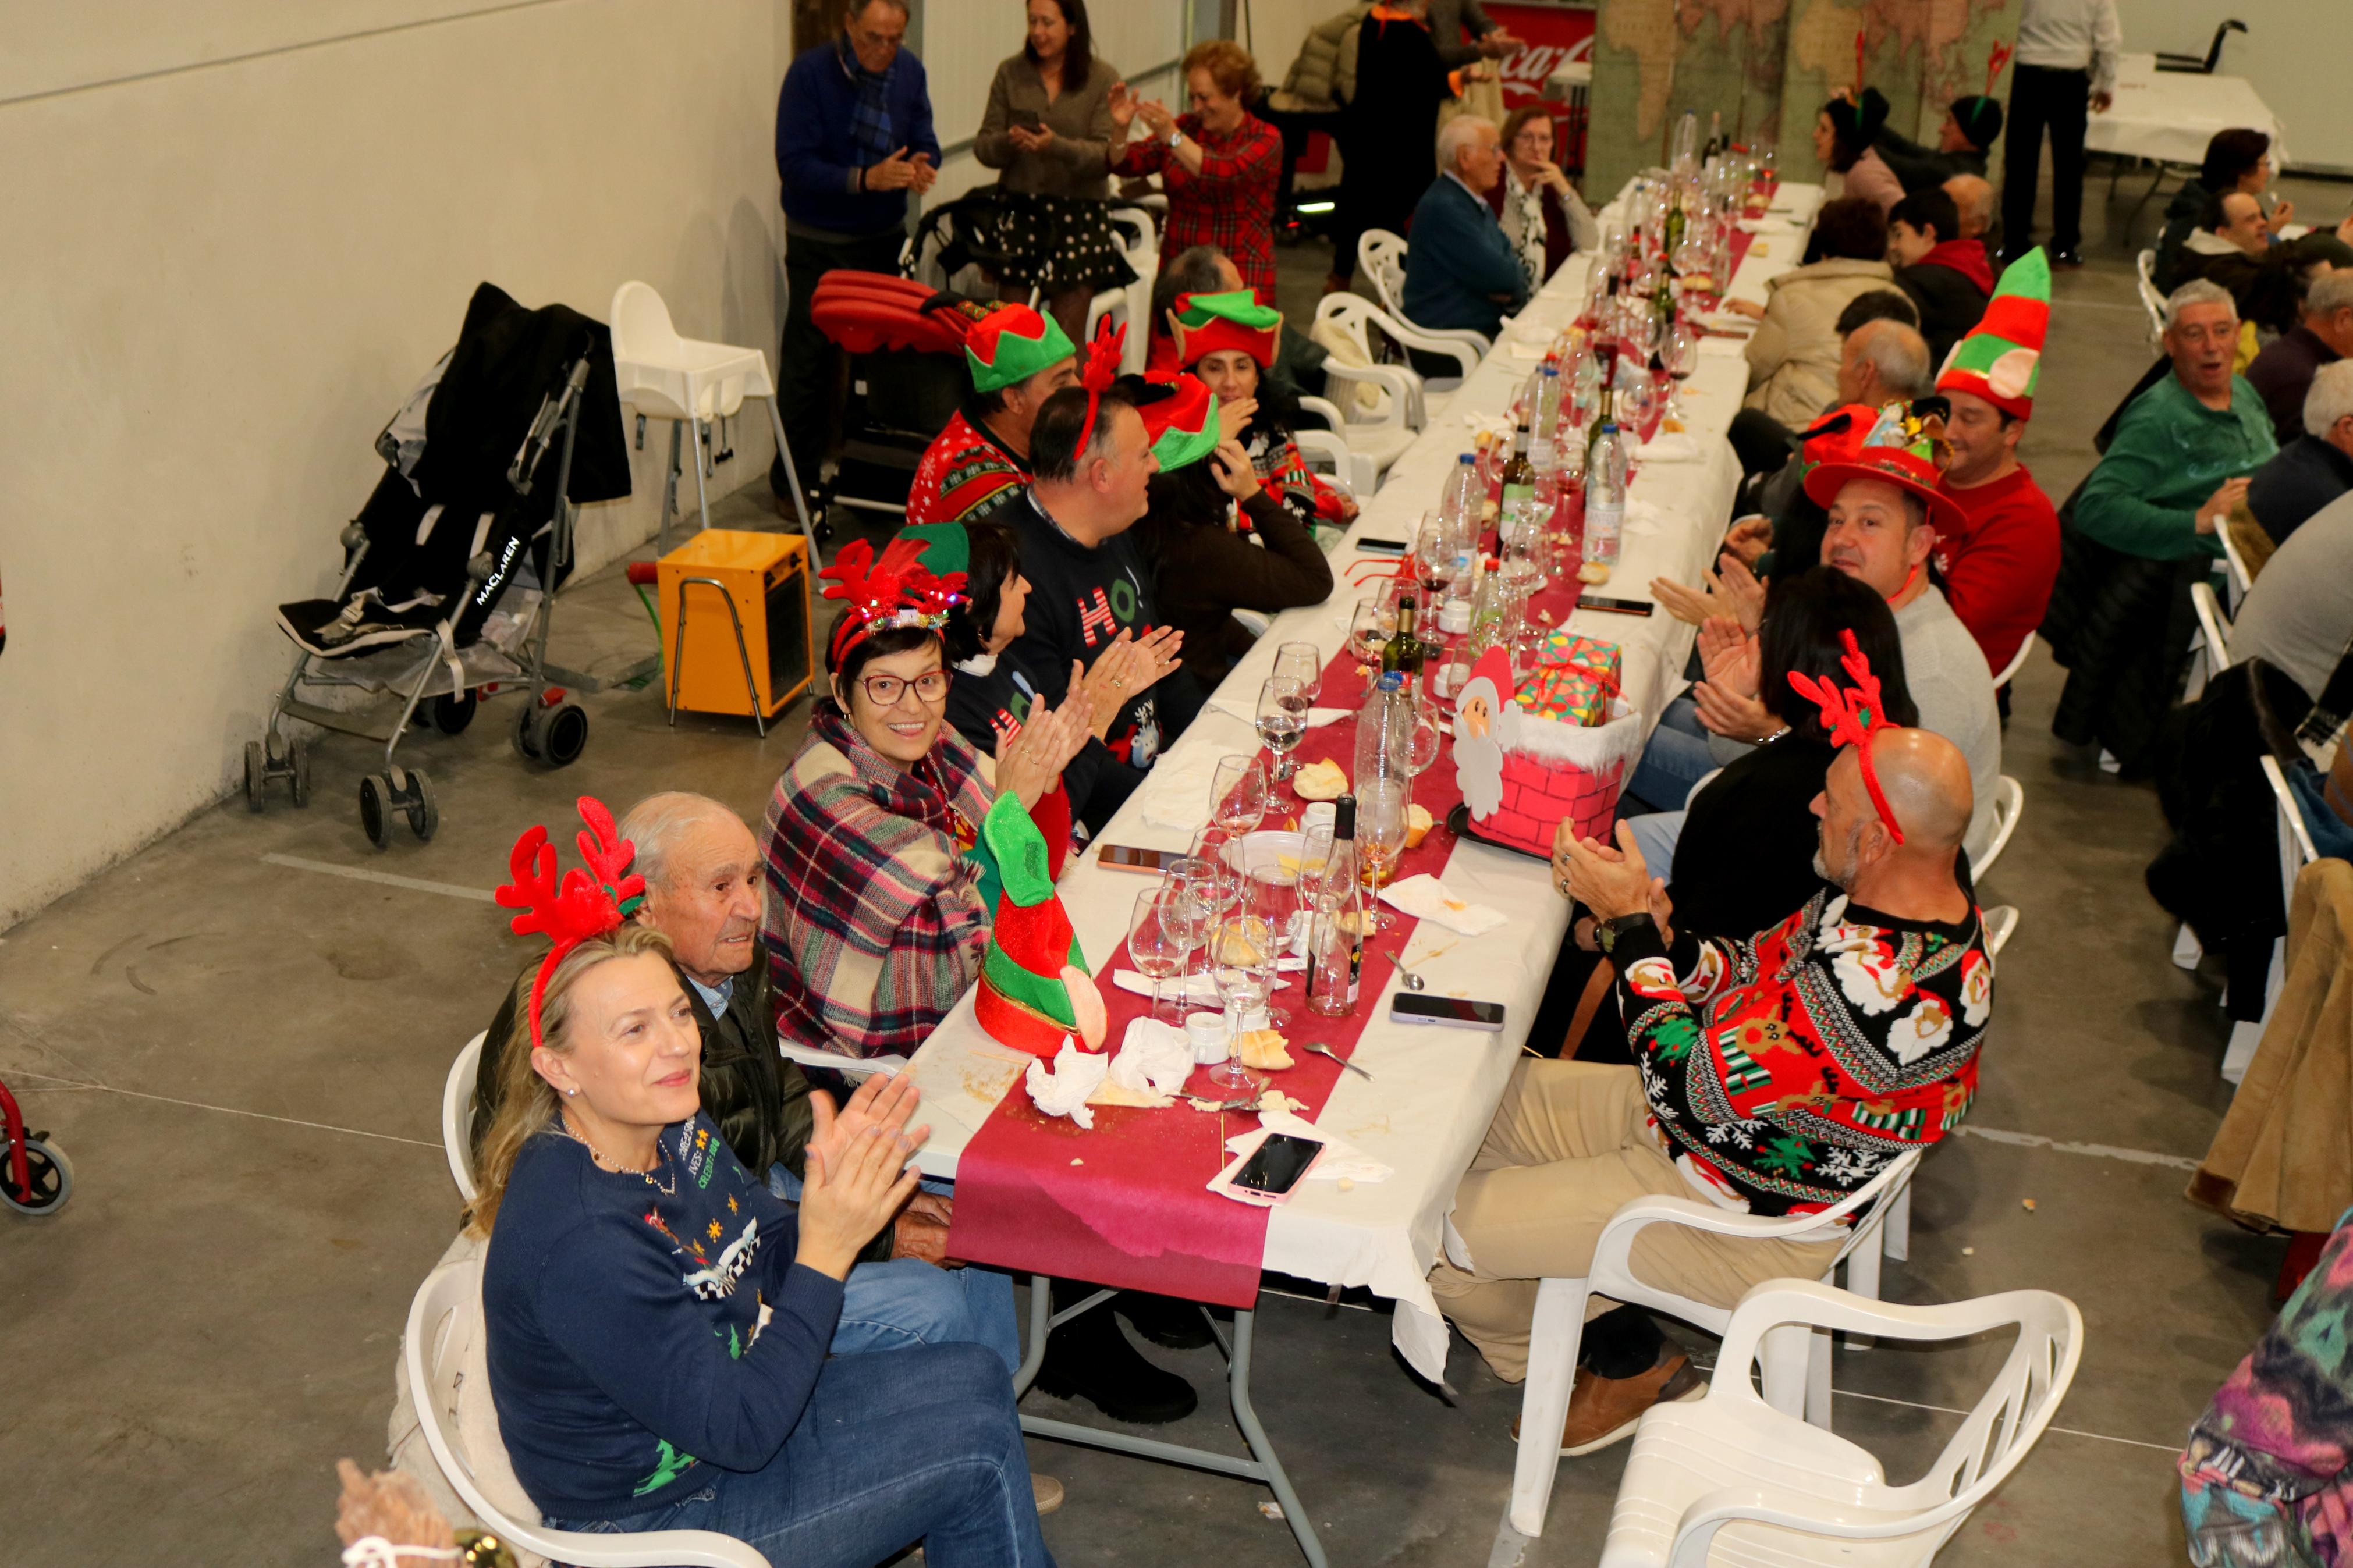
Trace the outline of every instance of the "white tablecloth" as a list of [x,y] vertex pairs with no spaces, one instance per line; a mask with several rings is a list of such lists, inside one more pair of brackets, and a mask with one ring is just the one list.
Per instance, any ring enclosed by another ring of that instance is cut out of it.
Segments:
[[2220,130],[2242,126],[2268,132],[2272,139],[2270,153],[2275,168],[2286,165],[2285,128],[2244,78],[2157,71],[2153,53],[2120,56],[2115,100],[2108,111],[2090,116],[2084,141],[2087,150],[2196,166],[2202,163],[2208,141]]
[[[1544,861],[1466,841],[1453,850],[1442,878],[1457,894],[1511,913],[1507,925],[1472,941],[1425,923],[1404,953],[1435,993],[1503,1002],[1508,1022],[1500,1035],[1389,1024],[1388,993],[1363,1000],[1369,1020],[1353,1058],[1374,1076],[1344,1075],[1318,1121],[1396,1172],[1378,1184],[1308,1182],[1270,1216],[1265,1267],[1324,1283],[1366,1287],[1398,1302],[1392,1337],[1410,1365],[1433,1382],[1442,1378],[1448,1333],[1426,1283],[1458,1180],[1480,1145],[1528,1030],[1565,931],[1567,906],[1553,891]],[[1531,369],[1513,342],[1547,343],[1582,302],[1588,262],[1573,257],[1547,284],[1391,473],[1333,559],[1343,585],[1327,604],[1282,615],[1217,693],[1238,710],[1250,711],[1281,641],[1312,640],[1328,660],[1344,642],[1356,594],[1345,583],[1366,557],[1352,547],[1358,534],[1409,539],[1469,437],[1468,411],[1503,412]],[[1630,491],[1660,519],[1643,531],[1630,528],[1609,595],[1643,600],[1655,575],[1695,583],[1713,560],[1739,474],[1724,433],[1745,389],[1746,363],[1736,353],[1710,353],[1684,389],[1701,458],[1644,465]],[[933,1134],[919,1161],[926,1173],[953,1178],[961,1151],[1029,1058],[999,1047],[976,1027],[967,996],[913,1058]],[[1256,749],[1254,727],[1216,708],[1206,709],[1107,828],[1103,842],[1183,849],[1190,835],[1147,820],[1170,805],[1190,805],[1183,822],[1207,820],[1208,758]],[[1568,624],[1624,648],[1626,694],[1652,722],[1679,687],[1695,631],[1661,612],[1646,619],[1582,610]],[[1059,890],[1092,966],[1128,967],[1123,934],[1144,877],[1103,868],[1089,856],[1066,873]],[[1767,279],[1796,264],[1820,189],[1791,184],[1776,200],[1788,225],[1769,226],[1734,279],[1733,295],[1761,300]],[[1162,789],[1164,780],[1198,779],[1189,802]],[[1293,1034],[1311,1038],[1293,982]]]

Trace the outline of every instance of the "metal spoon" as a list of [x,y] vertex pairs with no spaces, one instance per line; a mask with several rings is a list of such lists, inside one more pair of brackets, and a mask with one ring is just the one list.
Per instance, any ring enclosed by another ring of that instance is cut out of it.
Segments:
[[1311,1042],[1301,1042],[1302,1049],[1327,1057],[1347,1069],[1356,1072],[1369,1080],[1374,1077],[1368,1071],[1339,1055],[1326,1045]]
[[1407,989],[1418,993],[1426,990],[1426,984],[1420,976],[1409,968],[1400,956],[1391,961],[1400,974]]

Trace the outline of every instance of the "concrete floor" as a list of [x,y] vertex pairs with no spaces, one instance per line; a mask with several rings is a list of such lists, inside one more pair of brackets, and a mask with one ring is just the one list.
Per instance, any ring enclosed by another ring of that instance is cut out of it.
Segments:
[[[0,1563],[330,1563],[336,1457],[380,1464],[394,1358],[410,1295],[451,1234],[457,1205],[439,1150],[438,1097],[452,1051],[484,1023],[531,947],[484,900],[522,825],[564,826],[584,790],[621,807],[652,788],[693,786],[757,815],[800,736],[805,708],[758,742],[743,723],[664,715],[649,689],[587,698],[595,729],[581,763],[554,775],[526,769],[504,742],[497,707],[462,738],[424,734],[410,756],[433,771],[444,813],[437,839],[373,850],[352,806],[368,749],[338,737],[321,747],[313,805],[252,816],[234,798],[0,937],[0,1073],[71,1152],[80,1183],[69,1209],[47,1223],[0,1216],[0,1361],[11,1376],[0,1445]],[[2217,978],[2169,964],[2170,927],[2138,882],[2164,832],[2152,793],[2101,776],[2047,733],[2061,673],[2040,658],[2021,677],[2005,769],[2027,786],[2022,826],[1982,893],[2021,908],[1971,1121],[1918,1177],[1912,1261],[1887,1268],[1889,1299],[1933,1302],[2030,1285],[2064,1292],[2083,1308],[2087,1349],[2060,1427],[1946,1552],[1945,1563],[2153,1563],[2181,1559],[2171,1459],[2191,1418],[2265,1324],[2281,1244],[2239,1234],[2179,1196],[2226,1104]],[[1581,1564],[1596,1557],[1625,1450],[1564,1463],[1546,1537],[1499,1536],[1517,1395],[1458,1346],[1451,1407],[1401,1369],[1380,1310],[1270,1298],[1261,1317],[1259,1406],[1338,1564]],[[1176,1562],[1291,1568],[1299,1559],[1254,1486],[1039,1442],[1032,1463],[1068,1482],[1071,1502],[1045,1529],[1064,1563]],[[2092,213],[2092,265],[2062,276],[2028,460],[2055,497],[2088,468],[2088,437],[2150,357],[2127,260]],[[1838,1426],[1916,1475],[1981,1387],[2000,1346],[1840,1354]],[[615,571],[566,592],[555,636],[559,659],[612,669],[651,647],[647,624]],[[1197,1381],[1203,1411],[1166,1436],[1234,1446],[1215,1352],[1155,1355]],[[1312,245],[1284,253],[1285,300],[1305,314],[1325,259]],[[2293,190],[2306,212],[2334,212],[2342,188]],[[746,494],[714,521],[773,526]],[[1080,1417],[1037,1395],[1030,1411]]]

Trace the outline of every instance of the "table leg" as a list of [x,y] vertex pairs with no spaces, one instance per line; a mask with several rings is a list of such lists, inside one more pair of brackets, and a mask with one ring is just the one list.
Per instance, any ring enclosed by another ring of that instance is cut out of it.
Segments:
[[[1213,1452],[1039,1416],[1021,1415],[1021,1428],[1028,1435],[1086,1446],[1261,1482],[1271,1488],[1310,1568],[1326,1568],[1326,1559],[1319,1539],[1255,1411],[1249,1394],[1255,1311],[1237,1310],[1232,1342],[1216,1333],[1219,1347],[1228,1354],[1229,1399],[1238,1426],[1255,1458],[1246,1460]],[[1107,1304],[1114,1291],[1102,1290],[1059,1314],[1050,1311],[1051,1282],[1047,1277],[1032,1274],[1029,1347],[1014,1382],[1017,1401],[1026,1392],[1041,1366],[1047,1340],[1053,1325]]]

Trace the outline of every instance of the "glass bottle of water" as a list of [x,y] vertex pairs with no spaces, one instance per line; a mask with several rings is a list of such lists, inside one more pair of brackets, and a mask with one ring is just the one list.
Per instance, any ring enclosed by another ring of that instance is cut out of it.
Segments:
[[1625,513],[1628,467],[1625,444],[1614,422],[1605,421],[1588,457],[1582,554],[1585,562],[1614,564],[1619,556]]

